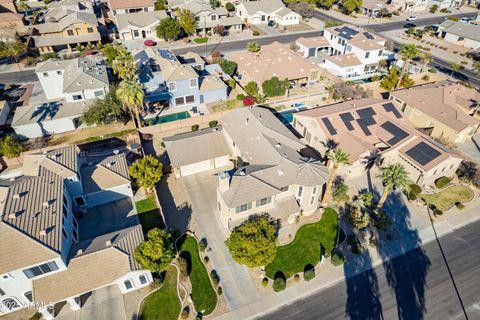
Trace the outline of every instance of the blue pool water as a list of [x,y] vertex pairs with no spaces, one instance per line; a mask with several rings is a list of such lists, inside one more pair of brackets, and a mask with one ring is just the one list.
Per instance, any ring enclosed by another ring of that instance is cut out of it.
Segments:
[[181,112],[158,117],[151,119],[150,119],[146,122],[150,125],[153,125],[170,122],[174,121],[179,120],[190,118],[190,116],[188,112],[184,111],[185,112]]
[[280,112],[277,115],[277,117],[281,120],[283,124],[288,125],[289,125],[293,123],[293,114],[296,112],[302,111],[306,109],[302,103],[300,107],[300,105],[296,107],[296,109]]

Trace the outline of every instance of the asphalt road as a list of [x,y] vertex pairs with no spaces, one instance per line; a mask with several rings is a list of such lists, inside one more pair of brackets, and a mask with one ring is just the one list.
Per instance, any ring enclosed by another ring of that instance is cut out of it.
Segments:
[[[300,319],[305,320],[321,319],[326,320],[351,319],[355,320],[378,319],[415,319],[455,320],[466,319],[450,275],[437,242],[433,241],[417,249],[411,251],[386,263],[300,301],[284,307],[262,318],[264,320]],[[440,238],[441,245],[469,319],[480,319],[480,253],[480,221]],[[359,259],[359,264],[369,263],[369,258]]]

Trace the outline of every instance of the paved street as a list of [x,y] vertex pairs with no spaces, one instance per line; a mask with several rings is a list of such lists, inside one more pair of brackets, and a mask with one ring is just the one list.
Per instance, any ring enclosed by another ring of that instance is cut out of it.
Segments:
[[[217,217],[216,202],[216,195],[217,177],[214,171],[204,172],[183,178],[190,200],[192,207],[192,219],[198,231],[195,235],[200,238],[206,236],[208,245],[211,250],[207,252],[210,258],[210,262],[219,275],[222,288],[228,303],[231,309],[236,309],[259,299],[259,296],[246,267],[238,264],[234,261],[224,243],[227,237],[227,232],[221,225]],[[220,170],[216,172],[221,172],[224,170]]]
[[[437,242],[433,241],[415,250],[409,252],[386,263],[309,297],[294,304],[286,306],[271,314],[262,318],[266,320],[293,319],[370,319],[465,319],[459,300]],[[440,238],[441,244],[469,319],[480,319],[480,255],[472,253],[480,251],[480,221]],[[357,264],[369,264],[369,257],[364,257]]]
[[38,77],[36,75],[34,71],[34,69],[31,69],[23,71],[23,76],[21,71],[10,72],[0,73],[0,83],[3,84],[14,84],[38,81]]

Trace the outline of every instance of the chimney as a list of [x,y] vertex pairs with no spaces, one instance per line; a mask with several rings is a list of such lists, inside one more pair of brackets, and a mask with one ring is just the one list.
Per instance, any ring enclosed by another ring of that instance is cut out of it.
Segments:
[[78,249],[77,251],[77,255],[81,255],[83,252],[83,250],[82,249]]
[[226,172],[225,172],[219,175],[219,184],[218,189],[220,192],[224,192],[228,190],[229,189],[230,181],[230,175]]

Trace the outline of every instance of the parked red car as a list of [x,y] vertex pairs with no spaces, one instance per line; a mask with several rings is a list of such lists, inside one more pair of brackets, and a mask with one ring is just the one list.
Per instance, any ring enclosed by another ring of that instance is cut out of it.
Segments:
[[152,40],[149,39],[144,41],[144,45],[150,47],[154,46],[157,44]]

